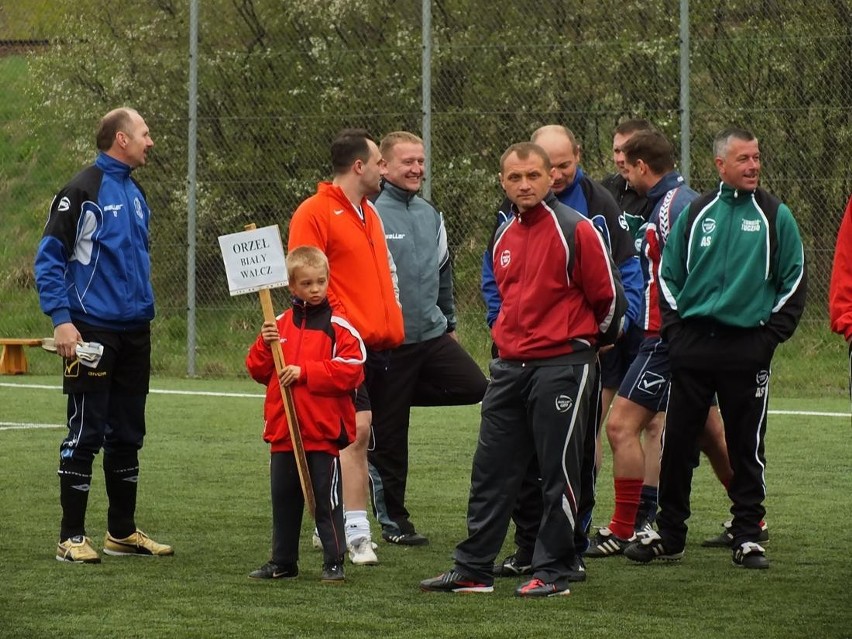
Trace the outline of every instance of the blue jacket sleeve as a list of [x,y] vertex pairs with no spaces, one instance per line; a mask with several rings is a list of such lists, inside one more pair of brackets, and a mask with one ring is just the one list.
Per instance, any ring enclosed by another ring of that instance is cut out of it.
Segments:
[[482,297],[486,307],[486,321],[489,328],[492,327],[499,313],[502,301],[497,286],[493,270],[492,258],[490,250],[486,250],[483,257],[481,284]]
[[505,199],[497,212],[493,234],[483,257],[481,284],[482,297],[486,307],[486,322],[490,329],[496,320],[500,310],[502,302],[494,274],[492,252],[494,235],[501,226],[511,218],[510,208],[512,203]]
[[623,330],[626,332],[631,325],[639,323],[639,319],[642,313],[644,301],[643,293],[644,285],[640,262],[637,256],[633,256],[622,262],[619,266],[619,270],[621,277],[625,295],[628,302],[628,307],[624,319],[624,325]]

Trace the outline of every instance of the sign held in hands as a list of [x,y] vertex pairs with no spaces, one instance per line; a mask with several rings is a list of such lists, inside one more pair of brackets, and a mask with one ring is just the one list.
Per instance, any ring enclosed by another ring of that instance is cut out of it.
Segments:
[[221,236],[218,238],[225,266],[229,290],[231,296],[286,286],[288,282],[283,245],[277,225],[259,228]]

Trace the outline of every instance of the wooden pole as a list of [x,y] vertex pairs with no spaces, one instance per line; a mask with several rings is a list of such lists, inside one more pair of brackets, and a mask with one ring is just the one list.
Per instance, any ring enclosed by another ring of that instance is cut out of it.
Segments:
[[[280,375],[286,365],[280,341],[275,341],[271,346],[277,376],[287,419],[294,454],[305,503],[311,516],[315,518],[315,500],[310,475],[292,395],[291,388],[280,383]],[[276,318],[269,289],[258,291],[265,321],[276,323]],[[254,230],[257,226],[253,223],[245,226],[245,230]]]

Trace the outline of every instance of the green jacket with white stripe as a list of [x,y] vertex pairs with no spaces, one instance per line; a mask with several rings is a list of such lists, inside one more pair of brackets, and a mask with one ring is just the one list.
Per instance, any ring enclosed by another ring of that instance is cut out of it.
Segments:
[[717,190],[706,194],[691,202],[678,217],[664,250],[660,270],[660,303],[663,316],[662,334],[665,338],[677,324],[690,319],[710,321],[737,328],[766,327],[779,344],[793,335],[804,309],[806,290],[806,273],[803,246],[797,225],[788,206],[761,188],[751,191],[739,191],[722,182]]

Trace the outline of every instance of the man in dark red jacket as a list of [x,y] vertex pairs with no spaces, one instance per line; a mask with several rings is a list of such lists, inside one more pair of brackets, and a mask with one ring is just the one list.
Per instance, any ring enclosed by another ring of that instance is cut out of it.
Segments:
[[581,464],[587,417],[592,391],[591,379],[598,346],[613,343],[620,332],[627,304],[620,279],[603,238],[590,220],[559,202],[551,192],[551,164],[546,151],[531,142],[511,145],[501,158],[501,183],[513,205],[513,217],[497,230],[491,254],[492,267],[503,304],[491,332],[500,356],[490,364],[491,381],[483,401],[479,443],[474,457],[467,519],[469,536],[455,548],[453,569],[420,583],[422,590],[448,592],[489,592],[493,590],[493,563],[502,545],[519,486],[532,457],[537,456],[541,473],[544,510],[532,562],[532,578],[518,587],[514,593],[525,598],[569,594],[568,575],[576,555],[573,536],[564,533],[574,529],[577,520]]

